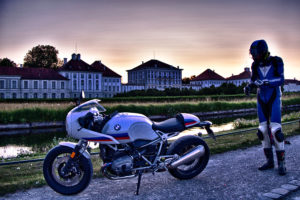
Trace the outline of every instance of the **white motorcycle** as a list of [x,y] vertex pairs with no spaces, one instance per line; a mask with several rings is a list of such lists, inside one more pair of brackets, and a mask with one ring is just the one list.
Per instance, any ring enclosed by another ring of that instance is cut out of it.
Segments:
[[198,136],[184,136],[169,145],[168,139],[178,135],[181,132],[187,129],[195,127],[200,127],[205,128],[208,134],[214,138],[214,134],[210,128],[211,122],[207,121],[200,121],[198,117],[185,113],[177,114],[175,118],[171,118],[161,122],[154,122],[142,114],[130,113],[120,113],[116,112],[110,115],[102,114],[107,110],[99,104],[99,100],[90,100],[76,107],[69,112],[66,118],[66,130],[69,136],[79,139],[79,143],[63,142],[49,151],[45,158],[43,166],[44,177],[49,186],[57,192],[66,195],[72,195],[81,192],[88,186],[93,174],[93,167],[91,161],[89,150],[89,142],[94,142],[99,143],[100,154],[103,164],[101,171],[106,178],[113,180],[132,178],[138,176],[138,181],[136,193],[138,195],[142,174],[145,172],[154,172],[168,171],[173,176],[179,179],[190,179],[196,176],[203,171],[208,162],[210,153],[209,148],[205,142]]

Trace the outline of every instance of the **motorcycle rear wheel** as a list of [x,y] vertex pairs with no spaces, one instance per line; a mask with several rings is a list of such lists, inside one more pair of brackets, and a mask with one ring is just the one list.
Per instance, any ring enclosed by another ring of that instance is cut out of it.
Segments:
[[168,170],[170,174],[176,178],[181,179],[190,179],[196,176],[202,172],[205,168],[207,165],[209,159],[210,153],[209,147],[208,146],[200,137],[192,136],[185,136],[180,138],[173,143],[168,150],[168,155],[172,155],[176,154],[180,156],[182,156],[187,153],[195,147],[199,145],[201,145],[205,148],[205,152],[203,156],[178,167],[174,169],[170,169]]
[[55,191],[64,195],[71,195],[76,194],[84,190],[88,186],[93,174],[93,169],[92,165],[91,160],[83,156],[80,156],[77,161],[75,161],[74,165],[66,177],[62,175],[62,170],[65,165],[70,157],[71,153],[74,152],[72,148],[64,146],[57,146],[51,149],[45,158],[43,165],[43,171],[44,177],[49,186]]

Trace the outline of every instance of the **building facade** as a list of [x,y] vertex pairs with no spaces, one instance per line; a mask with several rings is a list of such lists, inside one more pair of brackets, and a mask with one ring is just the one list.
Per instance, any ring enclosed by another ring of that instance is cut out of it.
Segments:
[[79,97],[82,90],[85,92],[86,98],[102,97],[102,74],[99,70],[94,69],[88,64],[82,60],[80,54],[72,54],[72,56],[71,60],[65,63],[64,64],[59,70],[59,74],[63,76],[68,79],[69,79],[68,86],[70,90],[70,97],[73,98],[77,98]]
[[29,68],[7,67],[0,67],[0,98],[10,99],[23,98],[25,99],[30,98],[45,98],[43,99],[52,98],[70,98],[70,91],[68,87],[68,79],[62,76],[52,69],[36,68]]
[[295,79],[285,79],[283,89],[284,87],[284,92],[300,92],[300,81],[299,81]]
[[202,73],[197,76],[190,81],[190,87],[194,88],[198,90],[207,87],[209,87],[213,86],[218,87],[222,85],[222,84],[226,82],[226,79],[218,74],[212,70],[211,69],[207,69]]
[[250,68],[246,67],[243,72],[237,75],[233,75],[233,73],[231,77],[226,78],[227,82],[228,83],[232,83],[237,86],[239,86],[243,84],[244,83],[249,83],[251,78],[251,75]]
[[131,85],[144,85],[145,89],[150,89],[155,88],[153,89],[163,90],[167,88],[181,88],[182,82],[182,69],[173,66],[162,62],[161,61],[152,59],[130,70],[127,70],[128,74],[128,84]]
[[116,94],[122,92],[121,76],[109,68],[100,61],[96,61],[91,65],[92,67],[92,68],[96,69],[102,73],[103,80],[102,83],[102,89],[103,97],[112,97]]

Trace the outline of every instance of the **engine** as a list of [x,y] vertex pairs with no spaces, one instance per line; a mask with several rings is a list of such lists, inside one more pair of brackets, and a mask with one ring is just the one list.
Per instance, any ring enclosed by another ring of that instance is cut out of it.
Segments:
[[130,175],[132,171],[133,167],[133,160],[131,156],[126,155],[118,158],[113,161],[111,167],[112,172],[117,175],[119,176],[123,176]]

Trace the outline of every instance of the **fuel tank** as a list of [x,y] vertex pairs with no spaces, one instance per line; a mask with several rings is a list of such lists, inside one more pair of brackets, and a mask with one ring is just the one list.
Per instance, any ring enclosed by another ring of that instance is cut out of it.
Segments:
[[102,130],[102,134],[112,135],[121,143],[125,143],[132,142],[136,140],[153,140],[157,138],[159,136],[153,131],[152,126],[152,121],[144,115],[135,113],[131,113],[123,112],[124,113],[119,113],[112,117],[105,125]]

